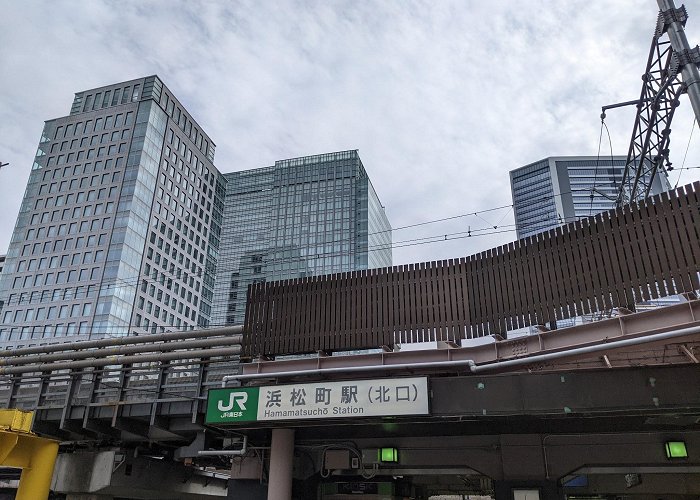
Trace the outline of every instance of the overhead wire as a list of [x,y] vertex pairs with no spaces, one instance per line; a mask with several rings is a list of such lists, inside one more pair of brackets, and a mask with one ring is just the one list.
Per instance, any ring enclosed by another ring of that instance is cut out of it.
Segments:
[[[685,152],[681,168],[680,169],[678,178],[674,186],[674,189],[678,187],[684,168],[685,170],[685,165],[688,153],[692,138],[693,134],[697,121],[694,116],[688,142]],[[688,168],[694,168],[693,166]]]
[[[486,236],[511,232],[515,230],[516,224],[503,225],[499,224],[513,211],[514,205],[510,204],[467,213],[410,224],[391,229],[395,231],[473,216],[477,216],[491,227],[485,228],[479,228],[460,231],[398,241],[385,245],[368,246],[367,251],[372,251],[423,245],[468,238],[476,236]],[[125,279],[116,277],[101,281],[99,288],[95,292],[120,288],[133,288],[142,283],[158,283],[166,279],[178,280],[183,278],[170,272],[158,270],[160,277],[143,275],[137,277]],[[328,255],[338,256],[339,252],[330,251],[309,255],[275,260],[274,263],[299,261],[304,258],[309,259],[318,258]],[[579,219],[582,217],[570,217],[564,220],[560,216],[546,219],[530,224],[519,224],[523,229],[529,226],[546,226],[552,221],[561,223]],[[541,200],[587,190],[581,189],[536,198],[518,206],[524,208],[538,204]],[[495,225],[478,214],[498,211],[506,208],[510,209],[499,220]],[[215,275],[204,268],[201,272],[193,273],[187,273],[187,276],[201,277]],[[608,136],[612,160],[614,156],[609,131],[603,121]],[[173,325],[157,325],[158,328],[177,328]],[[683,166],[683,170],[700,169],[700,166],[688,167]],[[17,326],[17,324],[0,323],[0,327]],[[383,233],[390,230],[383,230],[368,234],[368,236]],[[227,325],[209,324],[209,328]],[[353,255],[353,252],[339,253],[343,255]],[[18,293],[16,304],[20,304],[20,298]],[[15,302],[7,301],[6,305],[15,304]],[[116,330],[110,335],[119,335]],[[88,285],[80,285],[86,289]],[[125,329],[125,335],[130,330]],[[78,296],[69,298],[82,298]],[[543,227],[543,231],[549,227]],[[125,327],[113,327],[121,329]]]
[[[613,147],[610,133],[607,124],[605,124],[604,120],[602,120],[602,124],[604,127],[606,131],[609,142],[610,154],[611,166],[614,166],[614,160]],[[613,185],[616,191],[617,191],[617,180],[614,173],[615,171],[613,167],[612,171],[612,175]]]
[[[460,231],[451,233],[435,235],[421,238],[415,238],[392,243],[391,247],[381,246],[371,247],[367,250],[378,250],[390,248],[403,248],[413,246],[418,246],[443,241],[449,241],[470,238],[477,236],[484,236],[507,233],[513,231],[515,225],[506,225],[500,227],[507,228],[499,230],[488,228],[479,228],[466,231]],[[552,221],[558,221],[559,217],[551,217],[534,223],[525,225],[525,227],[531,226],[541,226],[543,222]],[[0,323],[0,327],[19,327],[23,323]],[[208,328],[214,328],[220,326],[229,326],[226,324],[213,324],[209,323]],[[168,325],[156,324],[157,327],[170,328],[177,328],[173,325]],[[118,335],[118,331],[104,332],[109,335]],[[568,222],[580,219],[579,217],[572,217],[565,221]],[[57,319],[63,319],[67,322],[74,318],[54,318]],[[129,332],[130,328],[125,328],[124,331]],[[80,333],[80,335],[91,333],[91,332]],[[125,327],[113,327],[121,329]],[[88,326],[94,327],[93,324]]]
[[[90,292],[95,293],[109,292],[125,288],[134,288],[144,283],[149,284],[157,284],[167,280],[182,280],[185,273],[188,277],[214,277],[214,273],[204,270],[200,272],[183,272],[179,274],[158,268],[158,276],[144,274],[130,278],[108,278],[102,281],[96,289],[93,288]],[[490,208],[476,212],[472,212],[421,222],[399,227],[397,230],[437,223],[482,213],[486,213],[510,208],[502,217],[497,225],[485,219],[481,218],[490,228],[482,228],[472,229],[470,233],[478,233],[482,236],[488,235],[491,228],[508,227],[515,228],[514,224],[504,226],[499,223],[513,210],[513,204]],[[290,263],[312,258],[320,258],[330,256],[354,256],[356,251],[339,252],[331,250],[317,253],[273,260],[277,263]],[[548,199],[554,196],[558,197],[586,190],[580,189],[535,198],[518,206],[523,209],[536,205],[543,199]],[[398,242],[393,242],[388,245],[382,244],[368,247],[367,251],[384,250],[407,247],[411,240],[403,240]],[[442,238],[431,242],[448,241],[454,238],[449,237],[457,233],[450,233],[428,237],[433,239]],[[74,295],[69,298],[87,298],[88,287],[93,285],[86,284],[72,287],[85,289],[81,295]],[[6,305],[20,304],[20,294],[29,292],[18,292],[15,299],[6,301]],[[537,226],[549,221],[540,221],[531,225]],[[368,236],[379,234],[386,231],[378,231],[373,233],[369,233]],[[224,263],[221,264],[223,272],[228,271]],[[499,231],[492,234],[500,234],[506,231]],[[524,228],[530,224],[520,224]],[[422,238],[415,241],[428,239]],[[415,244],[427,244],[424,242]],[[332,242],[337,243],[338,239]]]
[[601,114],[601,124],[599,136],[599,141],[594,172],[594,179],[593,186],[590,191],[590,199],[589,216],[592,215],[593,208],[594,194],[596,189],[598,170],[599,166],[600,154],[602,142],[602,136],[603,132],[604,118],[605,114]]
[[[182,280],[185,273],[189,277],[214,277],[214,273],[208,271],[204,268],[199,272],[175,273],[158,268],[158,276],[145,274],[129,278],[108,278],[102,281],[97,288],[91,291],[95,293],[109,292],[125,288],[134,288],[144,283],[149,284],[164,284],[160,281],[174,280]],[[490,227],[473,229],[465,232],[450,233],[415,239],[415,246],[454,240],[455,236],[463,234],[467,237],[471,234],[483,236],[515,231],[516,225],[512,224],[504,226],[499,223],[495,225],[482,217],[479,217]],[[401,226],[395,229],[400,230],[427,225],[509,208],[508,212],[501,217],[501,221],[513,210],[514,204],[491,207],[480,211],[465,213]],[[302,256],[277,259],[273,262],[278,264],[298,262],[302,260],[332,256],[356,256],[356,251],[339,252],[331,250]],[[518,205],[521,210],[538,204],[543,200],[589,190],[585,189],[572,189],[572,190],[555,194],[538,197]],[[366,251],[377,251],[409,247],[412,240],[403,240],[387,244],[382,244],[368,247]],[[538,221],[531,224],[520,224],[521,228],[543,226],[557,218]],[[20,291],[14,300],[9,300],[4,304],[9,305],[20,304]],[[502,231],[487,232],[498,228],[511,227],[509,231]],[[85,294],[89,284],[76,286],[71,288],[85,288]],[[387,231],[383,230],[367,234],[369,236],[379,234]],[[558,222],[569,222],[578,218],[569,218]],[[228,270],[223,262],[221,270],[226,273]],[[351,241],[348,239],[334,240],[332,244],[341,241]],[[89,298],[84,296],[71,296],[70,299],[77,298]]]

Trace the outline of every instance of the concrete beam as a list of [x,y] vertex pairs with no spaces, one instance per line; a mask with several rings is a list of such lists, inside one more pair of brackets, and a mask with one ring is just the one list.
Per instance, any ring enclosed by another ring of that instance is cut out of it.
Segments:
[[134,457],[130,452],[110,451],[102,452],[83,452],[59,455],[51,489],[57,493],[76,495],[95,495],[143,499],[167,499],[198,500],[220,498],[226,498],[228,477],[206,472],[163,459],[144,457]]

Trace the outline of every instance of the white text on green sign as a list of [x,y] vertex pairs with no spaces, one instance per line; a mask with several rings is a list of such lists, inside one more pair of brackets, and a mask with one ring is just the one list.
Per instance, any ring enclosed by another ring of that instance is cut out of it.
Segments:
[[354,417],[367,417],[413,415],[425,415],[429,414],[427,377],[410,378],[325,382],[256,387],[222,389],[210,391],[206,422],[213,423],[312,419]]

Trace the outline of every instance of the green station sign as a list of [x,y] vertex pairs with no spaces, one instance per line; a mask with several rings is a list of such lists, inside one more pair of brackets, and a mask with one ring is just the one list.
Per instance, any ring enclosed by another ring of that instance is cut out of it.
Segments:
[[406,378],[309,383],[303,384],[213,389],[209,391],[207,406],[206,422],[210,424],[226,424],[265,421],[411,415],[429,415],[428,392],[427,377]]
[[256,421],[260,387],[254,387],[250,388],[218,389],[209,390],[206,418],[207,423],[240,422]]

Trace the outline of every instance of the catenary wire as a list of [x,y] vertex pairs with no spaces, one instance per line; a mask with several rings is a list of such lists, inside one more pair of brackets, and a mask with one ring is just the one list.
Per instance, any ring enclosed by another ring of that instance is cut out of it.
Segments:
[[594,172],[594,179],[593,186],[590,193],[590,199],[589,216],[592,215],[593,207],[594,194],[596,189],[597,179],[599,164],[602,141],[603,128],[604,122],[604,115],[601,115],[601,124],[599,136],[599,141]]
[[[123,288],[135,288],[143,283],[152,284],[158,284],[161,280],[182,280],[182,275],[178,276],[161,268],[157,270],[160,276],[142,275],[130,278],[109,278],[102,281],[95,292],[112,291]],[[421,226],[474,215],[480,213],[485,213],[508,208],[513,209],[513,204],[490,208],[475,212],[471,212],[417,223],[399,227],[399,229]],[[296,262],[304,258],[318,258],[328,256],[353,256],[355,251],[342,252],[328,251],[300,257],[293,257],[285,259],[276,259],[274,263]],[[415,245],[423,245],[429,243],[436,243],[453,240],[455,235],[460,233],[448,233],[417,239]],[[589,189],[578,189],[551,195],[542,196],[525,203],[519,205],[519,209],[526,208],[537,204],[544,199],[548,199],[578,192],[587,192]],[[406,248],[412,240],[403,240],[385,245],[379,245],[367,248],[367,251],[387,250],[394,248]],[[493,233],[487,232],[494,227],[489,221],[482,218],[491,227],[485,228],[470,229],[469,233],[477,233],[481,236],[486,236],[490,234],[501,234],[507,231],[497,231]],[[203,269],[199,272],[187,272],[187,277],[213,277],[214,273]],[[19,293],[15,302],[7,300],[6,305],[12,305],[19,304]],[[549,220],[535,222],[531,226],[541,226]],[[515,225],[502,226],[497,224],[496,227],[515,227]],[[221,271],[225,272],[229,270],[224,265]],[[387,231],[379,231],[368,235],[378,234]],[[88,285],[78,285],[85,288],[86,293]],[[336,240],[332,243],[342,242],[346,240]],[[700,168],[700,167],[686,167],[686,169]],[[569,218],[568,222],[577,218]]]
[[[91,291],[96,293],[107,291],[112,291],[123,288],[133,288],[140,285],[144,282],[148,284],[156,284],[169,279],[176,280],[182,280],[185,273],[188,277],[202,277],[206,276],[213,277],[215,274],[204,269],[200,272],[191,272],[182,273],[178,276],[172,272],[164,271],[160,268],[156,271],[161,277],[150,275],[142,275],[126,279],[122,278],[109,278],[101,282],[99,286]],[[322,257],[343,255],[352,256],[355,252],[351,251],[345,252],[328,251],[309,255],[284,259],[276,259],[274,263],[296,262],[305,258],[318,258]],[[387,250],[393,248],[401,248],[406,247],[411,240],[403,240],[386,245],[377,245],[372,247],[368,247],[366,251]],[[495,226],[490,221],[484,221],[491,227],[472,229],[470,233],[482,233],[479,235],[488,235],[484,232],[489,230]],[[430,238],[434,239],[439,238],[443,241],[449,240],[452,233],[442,234],[424,238],[418,239],[416,241]],[[19,304],[20,297],[18,292],[16,300],[7,300],[6,305],[12,305]],[[475,214],[471,213],[446,218],[436,219],[436,221],[442,221]],[[537,198],[529,203],[521,205],[522,209],[537,203]],[[79,285],[71,288],[84,288],[83,293],[87,293],[88,285]],[[411,226],[426,225],[434,221],[425,221]],[[492,211],[505,208],[510,206],[504,206],[487,210]],[[539,221],[531,225],[535,226],[542,225],[544,221]],[[505,226],[498,224],[495,227],[515,227],[515,225],[509,225]],[[84,295],[82,296],[78,295],[69,298],[88,298]],[[561,196],[570,192],[557,194],[556,196]],[[224,265],[223,270],[225,273],[227,270]],[[507,212],[501,219],[505,218]],[[510,207],[512,211],[512,205]]]
[[[681,168],[679,172],[678,178],[674,186],[674,189],[678,187],[685,165],[688,153],[692,138],[693,134],[697,121],[694,116],[693,118],[692,125],[687,146],[685,152]],[[691,168],[693,167],[688,167]]]

